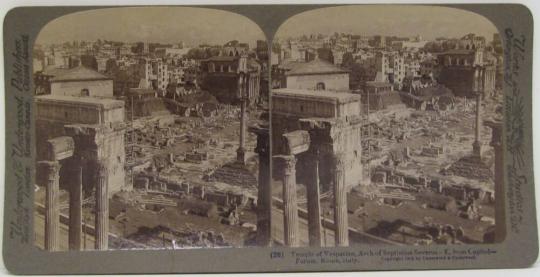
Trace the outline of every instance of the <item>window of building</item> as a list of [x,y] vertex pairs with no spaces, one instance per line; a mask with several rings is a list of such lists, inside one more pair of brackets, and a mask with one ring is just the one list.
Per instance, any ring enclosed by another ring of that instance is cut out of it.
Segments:
[[209,63],[208,66],[208,71],[211,72],[215,72],[215,65],[213,63]]
[[316,90],[325,90],[325,86],[324,82],[320,82],[316,84]]
[[81,90],[81,96],[90,96],[89,91],[89,89],[85,88]]

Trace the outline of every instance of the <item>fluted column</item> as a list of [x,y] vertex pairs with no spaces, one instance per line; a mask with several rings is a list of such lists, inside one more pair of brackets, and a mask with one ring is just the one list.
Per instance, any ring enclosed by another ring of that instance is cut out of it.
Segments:
[[310,157],[311,159],[310,168],[311,178],[311,182],[306,185],[307,195],[308,221],[309,245],[315,247],[321,247],[321,223],[320,200],[319,173],[319,161],[318,150],[316,153],[312,153]]
[[104,250],[108,249],[108,237],[109,223],[108,219],[109,215],[108,194],[108,169],[102,161],[97,164],[97,180],[95,198],[96,196],[96,203],[95,226],[95,248],[99,250]]
[[487,121],[485,124],[492,129],[492,138],[490,144],[494,149],[495,159],[494,177],[495,185],[494,189],[495,191],[495,242],[501,243],[506,238],[506,215],[505,211],[506,195],[504,185],[504,180],[505,176],[504,171],[504,150],[502,142],[502,121]]
[[284,170],[283,187],[284,214],[284,233],[285,245],[295,247],[299,246],[298,229],[298,211],[297,207],[296,184],[296,158],[292,155],[290,156],[284,156],[283,158],[285,166]]
[[70,180],[69,189],[69,231],[68,242],[70,250],[81,250],[82,221],[82,167],[77,163],[70,171],[71,176]]
[[334,212],[335,234],[335,246],[349,246],[348,225],[347,202],[347,197],[345,173],[345,158],[344,154],[339,153],[335,155],[334,170]]
[[59,251],[59,232],[60,228],[59,215],[59,172],[61,167],[58,161],[52,161],[50,162],[40,162],[44,169],[47,182],[46,185],[46,191],[45,208],[46,212],[45,217],[45,242],[44,240],[45,249],[49,251]]

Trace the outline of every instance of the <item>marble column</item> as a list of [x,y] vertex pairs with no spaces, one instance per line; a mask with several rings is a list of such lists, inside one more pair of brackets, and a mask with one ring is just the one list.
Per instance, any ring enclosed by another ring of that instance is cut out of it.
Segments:
[[237,150],[237,160],[243,164],[245,163],[245,152],[246,131],[246,112],[247,100],[243,99],[241,101],[241,109],[240,114],[241,112],[240,121],[240,131],[239,146]]
[[245,74],[240,74],[238,84],[238,98],[240,101],[240,127],[239,146],[237,150],[237,161],[245,165],[245,147],[247,123],[246,113],[247,107],[247,101],[246,82],[246,78]]
[[504,184],[505,177],[504,170],[504,150],[502,142],[503,127],[501,121],[486,121],[485,124],[492,129],[492,138],[490,144],[494,149],[495,159],[494,177],[495,185],[494,189],[495,193],[495,242],[500,243],[506,238],[506,215],[505,211],[506,195]]
[[45,250],[52,251],[59,251],[59,245],[60,217],[59,208],[59,173],[61,166],[58,161],[52,161],[50,162],[40,162],[44,169],[47,183],[46,182],[45,217],[45,236],[44,240]]
[[481,134],[481,124],[482,120],[481,115],[481,104],[483,85],[483,70],[478,68],[475,71],[475,91],[476,103],[475,126],[475,139],[473,143],[473,156],[477,157],[481,157],[481,144],[480,140]]
[[71,176],[69,186],[69,227],[68,244],[70,250],[81,250],[82,222],[82,204],[83,200],[82,191],[82,167],[77,163],[70,171]]
[[272,239],[271,228],[272,200],[272,194],[270,182],[270,167],[269,160],[270,156],[269,141],[269,131],[266,125],[263,127],[256,127],[250,128],[250,131],[257,135],[257,144],[255,151],[258,155],[259,161],[258,184],[257,216],[257,245],[262,246],[271,246]]
[[321,222],[320,199],[319,172],[319,159],[318,150],[314,153],[310,154],[310,164],[311,182],[306,185],[307,195],[308,223],[309,245],[313,247],[321,247]]
[[334,212],[335,234],[335,246],[349,246],[348,225],[347,200],[346,180],[345,171],[345,155],[340,153],[335,155],[334,160],[334,202]]
[[98,162],[96,170],[97,170],[97,180],[95,198],[96,196],[95,219],[95,249],[100,250],[108,250],[108,241],[109,219],[108,221],[109,214],[108,191],[108,169],[106,165],[102,162]]
[[284,165],[283,191],[284,217],[284,235],[285,245],[293,247],[299,246],[298,227],[298,214],[296,190],[296,158],[292,155],[283,157]]

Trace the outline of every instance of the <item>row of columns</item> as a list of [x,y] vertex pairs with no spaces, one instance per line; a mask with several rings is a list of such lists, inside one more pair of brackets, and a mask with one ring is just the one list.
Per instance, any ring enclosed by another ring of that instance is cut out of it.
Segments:
[[[44,171],[46,177],[45,220],[45,230],[44,245],[46,250],[51,251],[60,251],[60,208],[59,197],[60,189],[59,185],[61,164],[57,161],[41,161],[39,163]],[[70,178],[69,191],[69,220],[68,243],[70,250],[81,250],[82,226],[82,205],[83,201],[82,186],[82,167],[78,166],[67,168],[73,178]],[[108,223],[109,210],[108,206],[108,188],[107,167],[102,163],[97,163],[97,170],[96,202],[95,221],[95,249],[104,250],[108,249],[108,232],[109,228]]]
[[[284,210],[284,239],[285,245],[293,247],[299,246],[299,232],[298,211],[296,189],[296,157],[293,155],[277,156],[284,163],[283,184],[282,194]],[[335,156],[334,165],[334,184],[333,188],[334,196],[334,237],[336,246],[349,246],[347,203],[347,193],[344,167],[345,163],[344,155],[339,154]],[[312,174],[311,183],[307,184],[308,228],[309,245],[316,247],[322,246],[322,241],[321,230],[322,232],[320,205],[319,176],[318,153],[313,153],[311,159],[311,170]]]

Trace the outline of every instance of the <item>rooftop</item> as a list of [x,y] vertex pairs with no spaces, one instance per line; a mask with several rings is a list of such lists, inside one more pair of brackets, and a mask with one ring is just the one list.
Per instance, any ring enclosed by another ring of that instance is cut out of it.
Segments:
[[52,66],[48,66],[42,70],[42,74],[44,75],[53,76],[53,77],[59,75],[64,74],[70,69],[64,68],[59,68]]
[[475,50],[461,49],[453,49],[437,54],[440,55],[470,55],[475,53]]
[[81,97],[58,95],[42,95],[40,96],[36,96],[35,99],[37,103],[42,102],[55,102],[59,103],[87,105],[100,106],[104,108],[117,108],[124,107],[124,102],[122,101],[110,98],[85,97]]
[[51,82],[80,81],[101,80],[112,80],[111,78],[92,69],[83,66],[79,66],[74,68],[68,69],[61,71],[51,79]]
[[217,55],[219,56],[214,56],[210,57],[202,61],[209,62],[230,62],[238,60],[241,57],[237,56],[233,56],[221,55]]
[[153,89],[147,88],[129,88],[129,93],[132,94],[154,94],[157,92]]
[[333,101],[341,103],[360,101],[361,95],[346,92],[342,92],[319,90],[294,89],[286,88],[283,89],[276,89],[272,90],[273,97],[279,97],[304,98],[321,99]]
[[343,69],[329,62],[317,58],[309,62],[301,63],[295,63],[291,64],[291,69],[285,75],[301,75],[324,74],[349,73],[349,71]]
[[394,86],[392,84],[387,82],[373,81],[367,81],[366,84],[366,86],[377,87],[390,87]]

